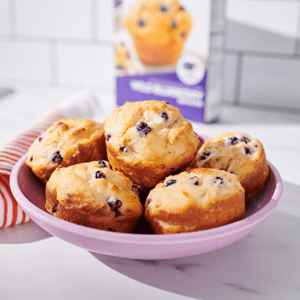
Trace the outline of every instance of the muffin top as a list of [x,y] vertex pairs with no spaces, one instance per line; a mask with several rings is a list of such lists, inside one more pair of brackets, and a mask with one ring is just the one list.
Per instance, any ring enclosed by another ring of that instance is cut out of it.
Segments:
[[151,166],[162,164],[166,165],[175,161],[196,153],[200,143],[199,138],[193,130],[191,123],[184,119],[180,114],[179,109],[161,101],[151,100],[152,101],[130,102],[126,102],[123,106],[116,110],[104,120],[104,128],[107,147],[126,163],[137,164]]
[[34,164],[36,168],[39,165],[45,165],[52,166],[58,165],[64,161],[68,161],[79,151],[81,147],[91,143],[104,135],[103,125],[95,121],[87,119],[70,119],[64,118],[55,122],[43,133],[35,140],[28,150],[28,156],[26,163],[30,166]]
[[59,203],[68,206],[72,205],[77,206],[79,210],[83,205],[88,205],[89,209],[103,207],[109,212],[113,212],[117,218],[128,210],[136,209],[142,213],[143,209],[138,196],[136,186],[126,177],[121,172],[113,171],[107,161],[102,160],[98,162],[96,161],[78,164],[64,168],[59,168],[54,171],[46,185],[46,189],[55,194],[55,197]]
[[200,168],[191,170],[188,172],[185,171],[179,174],[166,177],[164,181],[158,184],[149,194],[146,203],[146,207],[150,205],[152,213],[164,211],[168,214],[177,214],[178,212],[183,213],[192,207],[196,207],[200,209],[205,209],[219,202],[225,201],[228,199],[237,195],[244,195],[244,190],[236,176],[225,171],[213,169]]
[[130,33],[136,37],[144,39],[151,43],[157,43],[164,45],[166,45],[172,42],[182,42],[187,38],[192,26],[192,20],[188,11],[182,6],[178,0],[167,0],[163,1],[159,0],[140,0],[134,4],[130,12],[125,19],[125,24]]
[[241,181],[255,170],[256,166],[260,160],[265,160],[265,154],[263,146],[260,141],[243,132],[227,132],[204,142],[194,159],[190,165],[190,168],[198,168],[203,167],[220,169],[236,175],[240,181]]

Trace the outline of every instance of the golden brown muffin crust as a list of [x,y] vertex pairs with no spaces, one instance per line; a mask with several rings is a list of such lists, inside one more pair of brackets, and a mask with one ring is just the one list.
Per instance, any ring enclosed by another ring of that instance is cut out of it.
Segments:
[[248,201],[260,192],[264,187],[269,176],[269,169],[263,145],[258,139],[254,138],[247,134],[242,132],[227,132],[206,141],[204,143],[191,163],[189,168],[197,168],[201,167],[208,168],[213,168],[226,171],[235,174],[245,189],[246,197],[246,201]]
[[201,168],[203,169],[196,169],[167,177],[164,181],[158,184],[149,194],[145,204],[145,217],[152,227],[155,233],[176,233],[196,231],[222,226],[245,218],[245,198],[244,189],[241,185],[236,176],[220,170]]
[[46,211],[59,218],[81,225],[106,230],[111,230],[121,232],[131,232],[143,213],[143,207],[135,190],[134,184],[126,177],[121,173],[110,169],[108,162],[106,167],[101,166],[98,162],[89,162],[58,169],[54,171],[46,185]]
[[28,150],[28,156],[26,160],[26,163],[32,170],[43,182],[48,182],[47,181],[54,170],[59,167],[63,167],[89,161],[106,159],[106,152],[104,131],[102,124],[92,120],[84,119],[71,119],[63,118],[52,125],[42,134],[35,140]]
[[178,109],[164,102],[152,100],[153,101],[132,102],[128,102],[108,116],[104,122],[104,129],[106,138],[107,156],[114,169],[120,170],[135,182],[146,189],[154,187],[159,180],[168,175],[188,165],[195,155],[199,148],[200,142],[198,136],[193,130],[191,123],[185,120],[180,114]]

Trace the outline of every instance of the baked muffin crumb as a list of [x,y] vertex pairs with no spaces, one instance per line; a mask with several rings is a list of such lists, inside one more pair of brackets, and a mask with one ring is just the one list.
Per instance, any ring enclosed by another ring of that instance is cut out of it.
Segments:
[[59,168],[54,171],[46,185],[46,211],[56,217],[70,222],[85,226],[104,230],[130,233],[143,214],[143,207],[135,190],[135,185],[126,177],[120,172],[115,171],[110,168],[110,164],[105,160],[78,164],[64,168]]
[[160,183],[153,189],[150,192],[145,203],[145,217],[150,224],[156,234],[161,234],[180,233],[204,230],[221,226],[243,219],[245,216],[245,196],[244,189],[241,185],[236,176],[220,170],[201,168],[203,169],[196,169],[167,177],[164,181]]
[[152,100],[150,101],[128,102],[116,110],[104,120],[104,127],[108,159],[114,169],[121,171],[143,190],[148,190],[152,188],[162,179],[166,176],[186,167],[194,157],[199,148],[200,142],[198,136],[193,130],[191,123],[185,120],[179,113],[179,109],[161,101]]
[[79,163],[97,160],[107,159],[106,154],[105,139],[103,125],[95,121],[86,119],[72,119],[64,118],[55,122],[43,133],[35,140],[28,150],[28,156],[26,160],[26,165],[30,167],[37,177],[39,177],[43,182],[47,182],[54,170],[59,167],[65,167]]
[[243,132],[227,132],[206,141],[204,143],[191,163],[189,168],[212,168],[226,171],[232,174],[235,174],[245,189],[246,198],[246,202],[257,195],[264,187],[269,176],[269,169],[263,145],[260,141]]

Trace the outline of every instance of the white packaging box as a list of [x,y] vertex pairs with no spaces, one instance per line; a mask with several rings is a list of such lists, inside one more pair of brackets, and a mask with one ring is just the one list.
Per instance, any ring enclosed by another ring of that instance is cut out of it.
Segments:
[[117,105],[121,105],[127,101],[156,100],[165,101],[174,106],[179,108],[183,117],[193,121],[209,123],[218,121],[221,117],[223,94],[223,78],[225,26],[225,11],[226,1],[220,0],[172,0],[168,1],[150,0],[117,0],[115,4],[115,69],[116,75]]

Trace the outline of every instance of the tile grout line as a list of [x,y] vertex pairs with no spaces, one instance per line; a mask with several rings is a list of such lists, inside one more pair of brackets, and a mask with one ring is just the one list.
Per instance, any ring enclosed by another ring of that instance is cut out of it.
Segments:
[[[30,84],[39,85],[42,87],[49,87],[54,86],[48,81],[39,81],[35,79],[18,79],[9,77],[5,77],[1,76],[0,81],[9,80],[9,83],[24,84]],[[87,85],[83,84],[71,83],[57,83],[59,82],[55,83],[55,87],[66,88],[72,88],[78,89],[83,88]],[[103,86],[91,85],[90,87],[96,90],[96,91],[111,92],[115,92],[115,88],[108,88]]]
[[237,55],[236,75],[235,80],[235,86],[234,99],[233,104],[238,106],[239,104],[240,106],[241,85],[242,83],[242,74],[243,62],[244,54],[241,52],[240,51]]
[[300,108],[293,108],[285,106],[278,106],[270,104],[259,104],[255,103],[255,104],[249,102],[245,102],[241,104],[240,105],[240,106],[248,109],[255,109],[271,111],[283,113],[286,113],[298,115],[300,114]]
[[[59,43],[67,45],[72,45],[77,46],[75,45],[86,46],[95,45],[103,47],[112,46],[113,46],[112,42],[107,40],[99,41],[101,40],[82,39],[78,39],[60,38],[56,38],[55,39],[57,43]],[[39,43],[48,43],[52,40],[54,39],[54,38],[42,37],[22,36],[16,36],[16,38],[11,36],[0,35],[0,41],[7,41],[14,40],[17,38],[18,42]]]
[[284,59],[291,60],[298,59],[293,53],[289,54],[283,53],[278,53],[270,52],[258,51],[240,50],[233,49],[227,48],[226,50],[225,48],[225,53],[231,55],[238,55],[241,53],[242,53],[246,56],[252,57],[269,58],[280,59]]

